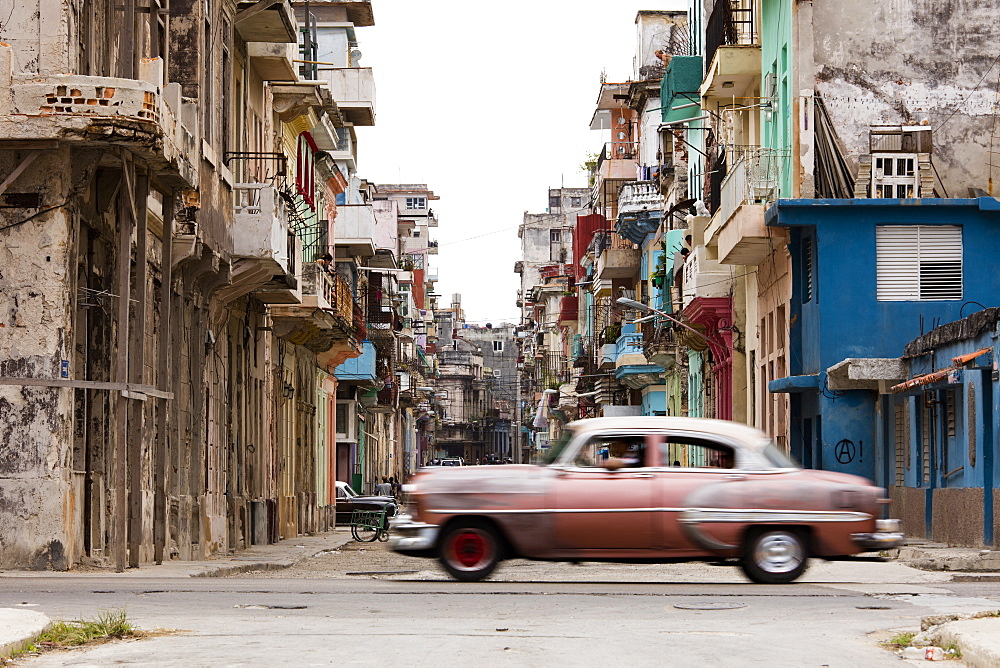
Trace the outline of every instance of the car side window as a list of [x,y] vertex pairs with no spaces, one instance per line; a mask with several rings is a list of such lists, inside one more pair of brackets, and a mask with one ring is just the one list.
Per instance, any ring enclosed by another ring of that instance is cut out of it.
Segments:
[[672,436],[668,436],[661,445],[661,460],[666,467],[701,468],[714,468],[731,469],[735,467],[735,457],[732,447],[710,441]]
[[341,487],[337,487],[336,492],[336,499],[348,499],[345,488]]
[[577,454],[573,462],[573,466],[587,468],[597,468],[604,467],[609,458],[621,459],[625,468],[634,468],[648,466],[646,454],[645,438],[641,436],[614,436],[612,437],[595,437],[586,442]]

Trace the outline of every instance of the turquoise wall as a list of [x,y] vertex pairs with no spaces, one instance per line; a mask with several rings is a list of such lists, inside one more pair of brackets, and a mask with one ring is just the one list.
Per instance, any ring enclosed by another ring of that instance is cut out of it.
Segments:
[[[794,94],[792,76],[792,19],[793,15],[792,0],[761,0],[760,39],[762,50],[762,96],[774,95],[771,109],[763,108],[761,113],[762,135],[762,146],[786,152],[781,172],[780,197],[792,197],[791,182],[792,103]],[[768,103],[766,98],[762,103]]]

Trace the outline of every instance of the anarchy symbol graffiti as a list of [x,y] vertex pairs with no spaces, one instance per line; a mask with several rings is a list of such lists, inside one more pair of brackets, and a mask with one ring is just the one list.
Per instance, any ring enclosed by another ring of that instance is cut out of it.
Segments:
[[845,439],[838,442],[835,447],[835,453],[837,461],[842,464],[846,464],[850,463],[854,460],[857,453],[857,449],[854,443],[849,440]]

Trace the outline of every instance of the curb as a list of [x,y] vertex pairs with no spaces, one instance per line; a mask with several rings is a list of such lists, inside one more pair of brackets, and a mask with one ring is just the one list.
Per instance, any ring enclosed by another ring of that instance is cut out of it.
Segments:
[[985,583],[990,582],[1000,582],[1000,573],[958,573],[952,572],[952,582],[981,582]]
[[[32,644],[52,623],[48,617],[41,613],[26,610],[0,609],[0,617],[21,617],[22,619],[18,622],[22,629],[14,632],[18,637],[13,640],[0,639],[0,658],[8,658],[14,653]],[[4,624],[12,624],[11,620],[7,619]]]
[[[994,638],[994,633],[983,633],[984,619],[971,619],[947,623],[939,628],[936,633],[939,643],[944,644],[952,642],[959,646],[962,652],[962,662],[971,668],[994,668],[1000,664],[1000,644]],[[1000,624],[990,626],[1000,628]]]
[[255,571],[274,571],[287,569],[301,562],[319,555],[341,547],[351,541],[350,537],[345,536],[343,542],[339,542],[335,545],[326,545],[322,547],[317,547],[299,552],[292,557],[268,559],[264,558],[259,561],[248,561],[244,563],[224,565],[214,567],[206,564],[204,570],[190,574],[191,577],[225,577]]
[[283,560],[279,561],[251,562],[244,564],[229,566],[221,566],[216,568],[212,568],[198,573],[192,573],[190,577],[224,577],[246,573],[252,571],[270,571],[283,570],[293,566],[299,561],[297,560]]

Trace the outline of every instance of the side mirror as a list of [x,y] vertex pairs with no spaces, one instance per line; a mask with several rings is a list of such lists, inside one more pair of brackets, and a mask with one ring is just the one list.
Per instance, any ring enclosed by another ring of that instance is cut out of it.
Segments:
[[616,471],[624,467],[624,462],[621,458],[610,457],[604,461],[604,468],[609,471]]

